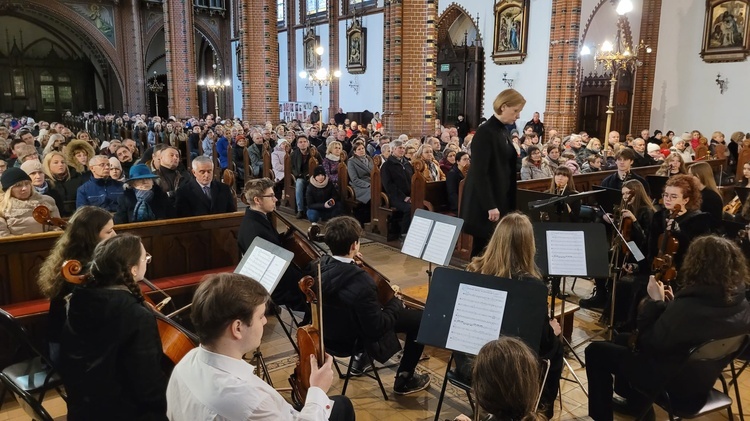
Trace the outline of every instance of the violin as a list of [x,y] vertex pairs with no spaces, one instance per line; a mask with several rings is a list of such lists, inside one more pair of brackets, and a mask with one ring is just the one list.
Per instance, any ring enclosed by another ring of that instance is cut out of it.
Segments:
[[320,368],[325,362],[325,349],[323,339],[322,310],[322,304],[320,300],[322,296],[320,277],[320,265],[318,265],[318,272],[317,293],[312,290],[316,282],[311,276],[305,276],[299,282],[299,286],[312,310],[312,324],[297,328],[297,342],[299,350],[299,359],[294,372],[289,379],[292,390],[292,400],[296,406],[304,405],[307,393],[310,387],[310,378],[312,371],[310,363],[310,356],[314,355]]
[[630,201],[630,194],[623,196],[619,211],[619,230],[623,237],[625,241],[625,243],[621,244],[621,249],[624,256],[628,255],[630,251],[626,243],[631,240],[632,236],[632,229],[634,221],[630,218],[623,217],[623,211],[628,209],[627,206]]
[[[162,352],[175,366],[187,353],[198,345],[198,341],[197,337],[175,322],[158,311],[157,306],[148,296],[144,295],[144,300],[149,308],[154,312],[158,330],[162,345]],[[68,260],[63,263],[61,271],[67,282],[78,285],[84,284],[91,275],[86,274],[81,274],[83,268],[81,264],[78,260]]]
[[[674,257],[679,247],[679,242],[672,234],[673,224],[667,226],[664,233],[659,236],[659,250],[658,255],[652,260],[652,272],[657,281],[668,283],[672,281],[676,278],[677,273],[674,260]],[[667,219],[674,220],[679,214],[681,210],[680,205],[675,205]]]
[[43,205],[39,205],[33,210],[32,215],[35,221],[45,226],[52,227],[57,227],[65,230],[68,222],[61,218],[53,217],[50,211],[47,207]]
[[742,207],[742,203],[739,197],[739,196],[736,195],[731,201],[724,206],[723,211],[723,212],[727,213],[731,215],[735,215]]

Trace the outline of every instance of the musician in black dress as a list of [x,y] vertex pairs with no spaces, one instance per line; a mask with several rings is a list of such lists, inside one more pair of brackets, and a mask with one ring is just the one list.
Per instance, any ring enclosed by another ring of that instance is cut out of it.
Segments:
[[[572,172],[567,166],[560,166],[554,170],[554,174],[551,179],[550,186],[546,193],[554,194],[560,196],[568,196],[578,194],[575,187]],[[559,215],[570,214],[570,222],[577,222],[579,217],[581,206],[580,199],[569,203],[558,202],[556,214]],[[550,221],[557,222],[556,215],[550,214]]]
[[[746,333],[750,328],[750,305],[745,298],[745,282],[749,277],[747,265],[738,247],[731,241],[715,236],[704,236],[693,241],[685,254],[678,278],[682,288],[676,293],[651,277],[648,284],[648,297],[643,301],[638,319],[637,352],[631,351],[623,337],[616,337],[615,343],[601,341],[592,343],[585,349],[589,394],[589,415],[596,421],[608,421],[613,419],[613,411],[635,415],[645,411],[649,402],[641,392],[653,394],[665,385],[671,399],[693,403],[699,408],[705,403],[707,395],[726,364],[722,362],[712,369],[703,364],[700,371],[694,367],[679,370],[690,349],[709,340],[727,338]],[[682,192],[670,191],[670,195],[682,196]],[[645,419],[655,419],[652,410]],[[613,390],[621,397],[613,399]],[[670,203],[683,199],[669,198]]]
[[154,312],[147,308],[141,291],[137,283],[143,279],[151,258],[136,235],[124,234],[106,240],[96,246],[89,268],[89,276],[81,286],[74,288],[67,309],[67,320],[61,336],[61,359],[60,368],[68,396],[68,417],[71,421],[102,419],[115,420],[166,419],[166,380],[161,370],[162,348]]

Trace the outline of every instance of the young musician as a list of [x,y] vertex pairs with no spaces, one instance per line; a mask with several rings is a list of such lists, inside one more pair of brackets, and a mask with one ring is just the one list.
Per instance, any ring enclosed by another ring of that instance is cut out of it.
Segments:
[[[282,246],[282,237],[268,218],[268,214],[272,213],[275,209],[277,200],[273,190],[274,182],[268,178],[254,179],[247,182],[243,193],[248,204],[245,214],[238,233],[238,246],[240,253],[244,254],[256,237],[260,237],[278,246]],[[305,318],[302,325],[309,323],[310,311],[304,296],[298,286],[298,282],[305,275],[296,265],[291,264],[283,275],[271,297],[274,303],[278,305],[286,305],[295,310],[305,313]]]
[[[395,296],[386,303],[378,302],[378,286],[367,272],[353,263],[355,257],[359,256],[360,238],[363,233],[358,222],[352,217],[342,216],[331,219],[326,225],[325,242],[331,250],[331,256],[323,256],[321,260],[322,282],[323,322],[326,346],[349,353],[353,349],[355,341],[375,360],[385,362],[401,348],[395,333],[406,333],[405,346],[394,384],[394,393],[400,395],[410,394],[426,389],[430,383],[430,376],[414,371],[425,346],[415,342],[423,312],[404,308],[403,302]],[[355,360],[356,373],[364,373],[370,364],[365,357]]]
[[[572,172],[568,166],[560,166],[555,169],[550,182],[550,186],[547,193],[563,196],[573,195],[578,193],[576,190]],[[579,199],[575,201],[567,204],[567,213],[569,213],[572,221],[577,221],[580,213],[581,203]],[[564,214],[564,207],[557,210],[559,214]],[[566,204],[559,203],[560,208]]]
[[[331,385],[333,376],[331,356],[327,355],[325,363],[319,368],[314,356],[308,361],[299,362],[311,365],[310,385],[304,406],[299,413],[271,386],[255,375],[255,368],[243,360],[243,355],[252,352],[260,346],[266,321],[265,312],[269,296],[264,287],[256,281],[243,275],[230,273],[209,275],[196,290],[192,303],[191,318],[201,343],[199,347],[189,351],[176,366],[171,376],[167,390],[168,416],[171,421],[246,420],[329,420],[353,421],[355,417],[353,408],[349,399],[343,396],[334,396],[332,409],[326,394]],[[326,414],[331,408],[330,419]]]
[[[596,421],[608,421],[613,419],[613,410],[633,415],[642,413],[646,408],[643,395],[635,390],[649,393],[656,392],[663,381],[677,374],[678,376],[666,386],[671,398],[683,401],[705,402],[706,395],[713,386],[723,366],[711,371],[699,371],[694,368],[677,372],[690,349],[709,340],[726,338],[745,333],[750,329],[750,306],[745,298],[745,282],[748,278],[748,268],[741,251],[732,241],[715,236],[706,236],[697,239],[690,245],[678,276],[683,287],[677,294],[651,276],[648,286],[648,297],[642,303],[638,323],[637,352],[632,352],[620,337],[614,342],[593,342],[585,350],[589,392],[589,415]],[[624,399],[613,400],[613,390]]]
[[648,194],[649,190],[648,183],[640,176],[632,172],[631,169],[636,158],[635,153],[631,148],[624,148],[615,154],[615,159],[617,167],[617,173],[610,175],[603,180],[601,186],[619,190],[620,190],[624,182],[630,179],[635,179],[641,182]]
[[700,211],[708,213],[711,217],[711,229],[715,231],[720,227],[723,216],[723,200],[715,181],[713,172],[709,164],[705,162],[697,162],[692,165],[689,170],[689,174],[693,176],[698,182],[701,198],[701,204]]
[[[532,225],[530,219],[524,214],[513,212],[502,218],[496,228],[483,254],[473,259],[467,268],[468,271],[501,277],[515,279],[522,282],[542,283],[541,274],[534,260],[536,250]],[[563,350],[559,339],[560,327],[556,319],[551,319],[546,315],[543,329],[543,333],[539,347],[541,358],[550,360],[550,369],[548,379],[543,390],[540,404],[549,419],[554,415],[554,404],[559,388],[559,382],[563,365]],[[466,366],[471,362],[464,354],[456,353],[456,358],[459,371],[465,374],[469,371]]]
[[[541,421],[547,419],[536,412],[541,380],[544,375],[541,371],[538,358],[534,353],[521,339],[505,336],[487,343],[481,348],[475,360],[472,377],[473,381],[472,385],[477,401],[478,411],[474,419],[488,421],[497,420]],[[471,421],[471,418],[460,414],[455,421]],[[487,413],[487,417],[479,417],[480,412]],[[548,375],[547,382],[551,380]]]
[[166,411],[166,381],[161,370],[162,348],[153,311],[146,307],[138,283],[143,279],[151,257],[145,250],[138,237],[128,234],[108,238],[95,248],[89,267],[89,277],[82,285],[74,288],[67,306],[67,320],[61,336],[61,358],[60,369],[68,395],[68,420],[106,419],[111,420],[164,419]]
[[634,241],[639,248],[643,251],[648,250],[647,231],[651,224],[656,210],[652,203],[650,198],[646,192],[644,186],[637,180],[634,179],[624,182],[621,190],[625,207],[621,212],[621,218],[630,220],[632,224],[631,235],[630,240]]
[[41,293],[51,301],[48,316],[47,338],[50,350],[50,357],[54,363],[59,360],[60,337],[66,320],[65,299],[73,290],[74,285],[66,281],[61,273],[62,264],[68,260],[78,260],[84,266],[90,262],[97,244],[116,235],[112,214],[101,208],[93,206],[83,206],[76,211],[69,221],[65,230],[56,242],[40,269],[40,273],[37,280]]

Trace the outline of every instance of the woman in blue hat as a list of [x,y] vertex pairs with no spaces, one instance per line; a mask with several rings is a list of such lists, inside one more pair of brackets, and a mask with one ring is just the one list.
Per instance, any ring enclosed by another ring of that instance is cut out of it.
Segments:
[[168,196],[154,180],[159,178],[144,164],[138,164],[131,167],[128,179],[125,184],[125,191],[118,201],[118,210],[114,217],[115,224],[166,219],[173,217],[174,212],[169,202]]

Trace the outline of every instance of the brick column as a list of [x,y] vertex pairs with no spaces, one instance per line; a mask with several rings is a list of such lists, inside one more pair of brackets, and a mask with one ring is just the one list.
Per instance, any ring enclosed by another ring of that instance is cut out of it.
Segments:
[[191,0],[169,0],[164,2],[164,21],[166,65],[167,70],[169,114],[180,118],[198,116],[199,112],[197,98],[196,59],[194,39],[193,6]]
[[[329,62],[328,67],[330,73],[340,69],[339,48],[339,24],[338,20],[339,12],[339,0],[328,0],[327,4],[329,35],[328,49],[329,55]],[[323,115],[323,110],[321,110],[321,121],[326,122],[336,114],[339,102],[340,80],[334,77],[329,86],[329,105],[327,115]]]
[[[663,128],[650,128],[650,119],[652,108],[653,93],[657,54],[662,0],[643,1],[643,7],[640,32],[641,39],[653,49],[649,55],[644,51],[640,51],[638,57],[644,64],[636,71],[633,101],[633,115],[629,132],[639,132],[646,127],[652,131]],[[637,45],[640,40],[633,40],[633,44]]]
[[298,3],[294,1],[285,1],[285,22],[287,30],[287,55],[289,72],[288,73],[288,98],[290,102],[297,102],[297,82],[298,76],[297,71],[296,52],[297,48],[296,39],[296,30],[294,29],[296,22],[296,12]]
[[384,86],[384,124],[387,134],[394,136],[404,133],[417,137],[433,132],[435,113],[435,91],[437,44],[437,0],[386,0],[385,11]]
[[[276,2],[271,0],[241,0],[240,7],[240,40],[242,48],[243,63],[241,63],[243,108],[242,113],[242,118],[254,124],[263,124],[267,121],[276,122],[279,118],[279,107],[278,82],[279,68],[277,16]],[[289,35],[293,37],[293,30]]]
[[557,129],[559,133],[571,133],[576,129],[578,88],[577,84],[578,76],[578,42],[581,13],[581,0],[553,0],[551,23],[546,109],[544,115],[545,127]]

